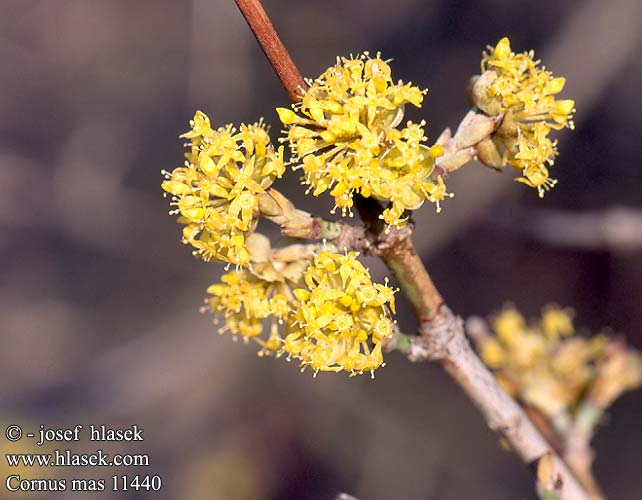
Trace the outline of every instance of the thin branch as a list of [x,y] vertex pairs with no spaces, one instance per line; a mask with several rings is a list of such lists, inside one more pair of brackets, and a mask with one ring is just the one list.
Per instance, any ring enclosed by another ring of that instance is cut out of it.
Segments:
[[443,300],[421,260],[410,237],[407,235],[393,244],[388,239],[382,247],[381,254],[382,258],[397,280],[414,309],[417,319],[422,323],[428,324],[436,318],[444,304]]
[[[521,405],[531,421],[556,453],[562,455],[563,451],[563,445],[560,440],[562,433],[561,426],[556,427],[547,418],[544,414],[534,407],[521,402]],[[465,326],[465,330],[467,335],[472,341],[478,353],[482,349],[486,343],[492,339],[493,335],[486,320],[477,316],[472,316],[466,319]],[[562,419],[564,423],[568,420]],[[571,418],[565,415],[567,418]]]
[[[591,500],[603,500],[604,496],[592,472],[592,465],[594,453],[590,445],[596,427],[603,414],[603,409],[594,403],[590,397],[586,397],[572,417],[567,411],[557,413],[553,417],[548,417],[532,406],[524,406],[525,411],[537,429],[556,452],[560,454],[582,486]],[[479,317],[472,317],[467,319],[465,327],[469,337],[473,340],[478,350],[482,348],[493,336],[486,321]]]
[[429,321],[437,315],[440,307],[444,304],[443,300],[417,253],[411,238],[411,230],[409,225],[403,228],[392,228],[386,233],[383,229],[380,216],[382,209],[380,205],[376,200],[359,197],[354,201],[360,216],[377,241],[376,254],[382,258],[397,280],[413,308],[419,322]]
[[510,219],[496,219],[492,222],[515,232],[544,242],[552,246],[569,247],[590,250],[609,250],[615,252],[635,252],[642,248],[642,212],[638,209],[619,207],[614,207],[602,211],[580,212],[553,210],[531,210],[511,215]]
[[330,220],[315,216],[305,211],[296,208],[290,200],[274,188],[270,188],[264,193],[259,196],[259,208],[261,216],[280,226],[282,234],[288,237],[316,241],[327,240],[331,242],[340,250],[354,250],[368,254],[373,254],[373,244],[368,237],[368,233],[363,225],[354,225],[339,221]]
[[[539,432],[518,404],[498,385],[495,378],[473,351],[464,333],[462,320],[454,315],[446,305],[440,309],[440,314],[432,321],[421,325],[421,335],[412,340],[410,348],[406,354],[411,361],[438,361],[477,406],[483,414],[489,427],[503,436],[510,442],[515,451],[527,463],[534,463],[547,453],[552,452],[551,446]],[[565,489],[574,481],[565,466],[561,466]],[[584,496],[564,498],[586,498]]]
[[302,93],[307,87],[301,75],[292,60],[287,50],[281,41],[259,0],[234,0],[254,34],[257,40],[292,101],[298,101]]
[[[445,304],[419,257],[410,238],[410,231],[400,233],[395,233],[396,237],[380,241],[378,246],[381,256],[398,280],[400,285],[412,304],[420,324],[420,336],[413,338],[407,353],[410,360],[417,361],[429,360],[439,362],[445,370],[465,392],[482,412],[489,427],[507,438],[520,457],[528,464],[536,464],[542,456],[550,454],[563,485],[560,500],[587,500],[586,495],[563,461],[558,457],[515,401],[502,390],[493,376],[473,351],[464,333],[462,320],[453,314]],[[293,102],[298,102],[302,87],[300,78],[284,78],[282,74],[299,75],[298,71],[287,54],[258,0],[236,1]],[[377,214],[359,207],[363,219],[370,225],[379,218]],[[280,51],[274,51],[274,46],[281,47]],[[284,72],[284,67],[289,65],[290,69]],[[280,59],[279,54],[286,54]]]

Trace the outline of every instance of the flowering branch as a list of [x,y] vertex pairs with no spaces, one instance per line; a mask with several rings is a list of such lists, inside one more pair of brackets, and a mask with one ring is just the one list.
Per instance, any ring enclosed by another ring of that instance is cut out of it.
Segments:
[[[473,351],[464,333],[462,320],[447,307],[420,259],[410,237],[410,231],[391,232],[382,238],[374,223],[379,217],[377,203],[365,207],[362,201],[357,207],[377,243],[378,252],[397,279],[404,293],[411,303],[420,324],[418,337],[410,338],[410,345],[403,348],[409,359],[413,361],[437,361],[473,401],[483,414],[489,427],[506,438],[524,461],[529,464],[535,464],[544,456],[551,456],[551,467],[561,482],[560,500],[582,500],[588,498],[563,461],[559,458],[516,402],[502,390],[493,376]],[[297,69],[284,48],[258,0],[235,0],[293,102],[297,103],[306,87]],[[473,159],[469,148],[476,144],[464,144],[466,153]],[[296,119],[289,114],[284,117],[289,121]]]
[[602,334],[591,337],[573,335],[572,310],[549,306],[543,309],[540,319],[527,322],[515,308],[507,307],[492,319],[493,333],[482,318],[468,318],[466,329],[485,363],[493,370],[497,379],[523,404],[536,427],[565,460],[591,500],[603,500],[604,496],[591,470],[594,455],[590,442],[605,411],[622,393],[639,387],[642,382],[642,356],[619,339]]

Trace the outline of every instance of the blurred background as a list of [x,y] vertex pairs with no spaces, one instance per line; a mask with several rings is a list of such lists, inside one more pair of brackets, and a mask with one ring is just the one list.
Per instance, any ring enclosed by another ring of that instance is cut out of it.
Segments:
[[[221,274],[221,267],[196,260],[180,241],[180,230],[160,193],[161,171],[183,164],[181,134],[197,108],[207,112],[215,124],[265,119],[279,135],[275,108],[289,102],[232,0],[102,0],[2,0],[0,10],[0,428],[14,422],[34,431],[41,425],[67,427],[78,423],[144,427],[144,443],[103,447],[109,452],[149,453],[151,467],[117,473],[163,475],[161,493],[74,493],[72,498],[172,498],[190,500],[328,500],[345,490],[364,500],[471,499],[512,500],[535,497],[531,473],[515,456],[504,450],[470,402],[436,365],[412,365],[394,353],[376,378],[300,374],[296,364],[256,358],[255,349],[218,336],[210,318],[198,313],[207,286]],[[464,90],[469,76],[478,72],[482,49],[508,34],[516,51],[533,48],[549,69],[568,78],[563,96],[576,99],[576,131],[559,133],[560,155],[551,173],[560,183],[541,201],[534,190],[513,182],[513,174],[472,167],[451,176],[448,185],[455,194],[439,216],[427,205],[416,216],[416,244],[448,303],[460,315],[487,315],[511,300],[529,317],[551,302],[575,308],[578,325],[593,333],[608,325],[639,347],[640,306],[639,113],[641,18],[638,0],[568,0],[301,1],[265,0],[265,7],[304,75],[316,77],[340,55],[369,50],[393,59],[393,76],[429,89],[423,108],[408,117],[427,120],[429,138],[434,140],[445,127],[455,127],[468,108]],[[629,393],[615,404],[595,440],[597,477],[611,500],[640,498],[639,393]],[[277,187],[296,200],[304,200],[296,174],[290,173]],[[324,215],[332,204],[327,197],[304,202],[309,209]],[[111,477],[112,470],[63,471],[64,476]],[[10,445],[2,437],[0,450],[39,451],[26,440]],[[398,316],[402,329],[413,331],[409,309],[403,305]],[[35,478],[62,472],[23,469],[21,475]],[[89,452],[97,446],[81,442],[72,450]],[[381,280],[384,270],[373,259],[372,273]],[[28,494],[28,498],[60,498],[66,495]],[[0,498],[17,498],[1,485]]]

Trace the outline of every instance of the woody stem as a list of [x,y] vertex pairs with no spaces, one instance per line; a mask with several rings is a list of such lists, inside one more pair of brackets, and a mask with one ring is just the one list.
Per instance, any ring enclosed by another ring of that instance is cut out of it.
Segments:
[[297,102],[307,86],[278,35],[259,0],[235,0],[237,5],[277,75],[292,101]]

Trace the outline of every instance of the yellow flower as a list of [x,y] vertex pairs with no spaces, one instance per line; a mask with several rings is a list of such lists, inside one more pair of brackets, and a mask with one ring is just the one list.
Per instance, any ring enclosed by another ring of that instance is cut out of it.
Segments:
[[603,356],[597,362],[597,375],[589,391],[589,396],[592,402],[602,408],[610,406],[622,393],[639,388],[642,383],[642,357],[638,351],[627,347],[623,342],[614,339],[605,347]]
[[489,46],[489,52],[484,52],[481,64],[482,73],[492,70],[496,75],[488,89],[488,97],[495,102],[482,102],[480,109],[492,115],[498,114],[492,104],[499,104],[500,112],[511,113],[513,119],[523,123],[541,121],[558,130],[566,127],[573,128],[572,115],[574,111],[574,100],[556,100],[554,96],[562,91],[565,84],[565,77],[554,77],[552,73],[539,65],[540,61],[534,59],[534,51],[517,54],[511,51],[509,39],[505,37],[493,48]]
[[518,181],[537,189],[540,197],[557,182],[549,178],[548,166],[552,165],[557,154],[556,142],[547,137],[552,129],[574,128],[572,117],[574,110],[574,100],[557,100],[555,96],[562,91],[566,80],[562,77],[555,77],[535,60],[533,51],[516,54],[512,52],[508,38],[502,38],[494,48],[489,46],[489,52],[484,52],[481,64],[482,76],[477,79],[473,89],[473,98],[478,109],[491,116],[502,115],[502,124],[492,137],[500,139],[494,143],[504,149],[498,154],[517,170],[521,170],[523,175]]
[[513,307],[505,309],[494,319],[493,326],[496,335],[487,339],[479,346],[482,358],[489,367],[494,370],[499,380],[510,381],[511,392],[548,415],[573,408],[591,380],[595,360],[601,351],[592,341],[577,337],[562,340],[561,337],[570,335],[574,332],[569,311],[552,306],[547,306],[543,310],[541,319],[536,323],[528,324],[522,315]]
[[[297,245],[291,251],[286,249],[270,250],[268,238],[254,233],[250,238],[249,245],[265,258],[251,269],[235,270],[222,276],[221,281],[208,287],[207,309],[223,318],[225,324],[218,330],[221,334],[227,332],[241,337],[245,343],[252,340],[260,345],[259,355],[281,356],[284,352],[290,358],[299,359],[303,367],[309,366],[318,371],[349,371],[351,375],[372,372],[383,364],[381,340],[393,336],[393,323],[388,314],[388,308],[394,313],[394,290],[386,285],[372,283],[368,270],[357,259],[358,253],[336,254],[324,249],[311,255]],[[264,325],[271,320],[266,336]]]
[[[280,330],[287,326],[293,310],[292,284],[301,280],[303,275],[302,265],[306,265],[313,254],[302,245],[295,245],[276,250],[272,249],[268,238],[258,233],[254,233],[247,238],[246,243],[253,256],[253,265],[251,269],[237,269],[222,276],[221,281],[210,286],[207,291],[209,296],[206,300],[207,307],[203,310],[209,310],[217,315],[215,323],[222,314],[224,325],[218,330],[221,334],[227,332],[240,337],[247,343],[251,339],[261,346],[259,355],[280,355],[283,351],[283,338]],[[271,322],[267,338],[263,334],[268,318]]]
[[592,362],[600,352],[593,349],[590,343],[584,338],[575,336],[557,344],[557,348],[552,352],[549,360],[551,371],[561,377],[571,377],[584,383],[588,380],[593,371]]
[[547,342],[537,331],[528,331],[521,334],[518,338],[517,342],[512,345],[510,362],[517,370],[524,371],[531,370],[545,359],[547,355]]
[[411,85],[393,81],[389,65],[377,55],[374,59],[366,53],[355,58],[338,58],[337,63],[312,82],[301,101],[293,109],[277,108],[280,119],[287,128],[287,138],[294,158],[304,172],[303,181],[315,197],[327,191],[335,198],[335,209],[340,208],[343,215],[352,214],[353,195],[357,194],[390,202],[382,217],[389,225],[401,225],[405,220],[405,211],[418,209],[426,199],[438,204],[446,195],[442,182],[432,177],[435,157],[443,154],[443,148],[428,148],[425,144],[424,127],[426,122],[414,123],[408,122],[404,128],[397,128],[402,121],[406,103],[419,107],[426,91]]
[[381,340],[391,337],[393,332],[393,321],[388,317],[387,306],[394,312],[394,291],[386,285],[373,284],[368,270],[357,259],[358,253],[336,254],[323,249],[316,256],[304,275],[304,286],[293,291],[297,301],[289,334],[285,338],[285,350],[290,356],[300,360],[303,367],[310,366],[314,371],[348,371],[352,375],[372,372],[383,364]]
[[[278,323],[283,323],[288,317],[291,311],[291,302],[288,298],[289,293],[286,285],[278,282],[271,283],[256,276],[247,270],[236,270],[223,275],[220,283],[211,285],[207,290],[209,297],[206,301],[211,311],[223,315],[224,325],[219,329],[219,333],[229,332],[234,335],[240,335],[245,343],[252,339],[264,347],[263,351],[278,352],[281,348],[281,338],[278,334]],[[259,338],[263,332],[263,320],[271,317],[273,321],[270,338],[266,341]]]
[[252,257],[245,243],[245,238],[255,230],[259,214],[258,196],[284,173],[283,150],[282,146],[276,152],[271,145],[266,128],[262,122],[250,125],[242,124],[239,131],[231,125],[212,130],[209,119],[204,113],[197,111],[191,123],[192,130],[180,136],[191,140],[186,165],[164,173],[165,180],[162,184],[163,190],[172,195],[171,205],[177,207],[170,213],[180,215],[179,222],[185,225],[183,232],[183,242],[194,247],[197,254],[207,261],[214,259],[242,266],[247,265]]
[[520,392],[520,396],[522,400],[538,409],[543,413],[550,416],[556,415],[565,410],[571,405],[576,394],[570,391],[568,386],[564,386],[564,381],[555,378],[544,372],[528,378],[524,384]]
[[514,307],[510,307],[504,309],[495,319],[493,323],[493,327],[501,341],[509,345],[514,344],[519,337],[522,336],[526,328],[526,323],[524,318]]
[[542,314],[541,327],[545,335],[549,338],[554,340],[561,336],[568,336],[574,334],[574,328],[572,318],[574,313],[569,309],[564,309],[554,306],[545,307]]
[[481,348],[480,355],[485,364],[492,368],[497,368],[502,366],[506,360],[506,353],[504,348],[500,342],[495,339],[490,339],[485,342]]

